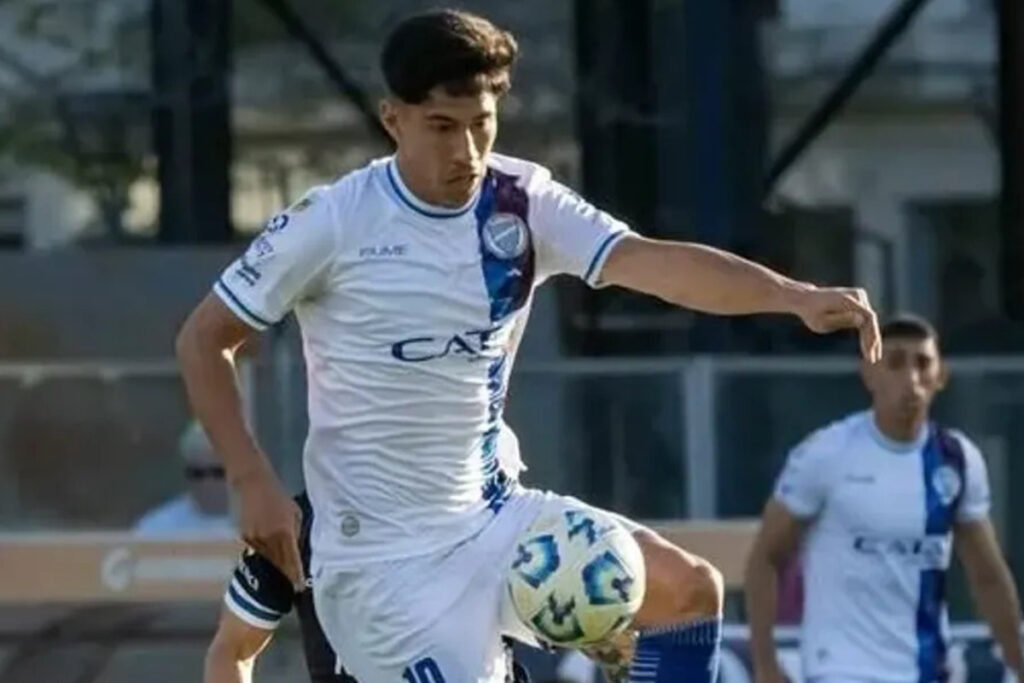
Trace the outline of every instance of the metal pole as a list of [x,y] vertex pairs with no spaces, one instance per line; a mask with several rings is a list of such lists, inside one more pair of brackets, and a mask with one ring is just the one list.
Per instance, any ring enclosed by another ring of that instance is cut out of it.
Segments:
[[390,142],[390,138],[378,119],[376,111],[366,93],[343,69],[327,50],[322,40],[318,38],[302,18],[286,0],[261,0],[264,5],[275,15],[293,37],[305,46],[314,60],[324,71],[327,76],[361,114],[368,127],[381,139]]
[[1002,184],[1001,200],[1002,268],[1005,311],[1011,317],[1018,320],[1024,319],[1024,41],[1024,8],[1019,0],[996,0],[999,40],[999,130]]
[[[892,10],[848,70],[784,146],[769,168],[764,183],[764,198],[770,197],[779,180],[825,128],[873,71],[879,61],[908,27],[918,12],[927,4],[928,0],[906,0]],[[1009,3],[1014,0],[1002,0]]]
[[685,438],[686,515],[687,519],[711,519],[717,515],[717,466],[715,430],[715,397],[713,360],[707,356],[699,356],[694,358],[680,375],[680,389],[683,393],[683,423],[685,427]]

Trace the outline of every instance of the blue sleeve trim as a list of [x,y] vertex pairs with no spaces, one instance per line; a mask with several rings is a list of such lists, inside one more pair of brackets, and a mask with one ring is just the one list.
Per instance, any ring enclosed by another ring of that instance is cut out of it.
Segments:
[[597,268],[602,262],[606,253],[615,241],[627,234],[627,231],[619,231],[607,236],[601,244],[591,261],[586,271],[583,280],[589,283],[594,275]]
[[262,329],[272,326],[272,323],[257,315],[240,300],[221,278],[215,285],[215,289],[220,289],[223,293],[244,317],[248,318],[247,322],[255,327]]

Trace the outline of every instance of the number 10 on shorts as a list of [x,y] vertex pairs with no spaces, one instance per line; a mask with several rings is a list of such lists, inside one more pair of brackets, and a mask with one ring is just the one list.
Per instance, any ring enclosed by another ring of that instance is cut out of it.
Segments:
[[403,681],[407,683],[446,683],[445,679],[440,670],[437,664],[433,658],[428,657],[420,660],[412,666],[405,669],[403,673]]

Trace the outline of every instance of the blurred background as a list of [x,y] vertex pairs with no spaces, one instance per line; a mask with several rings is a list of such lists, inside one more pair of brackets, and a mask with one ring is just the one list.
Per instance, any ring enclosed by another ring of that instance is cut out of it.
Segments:
[[[146,561],[131,538],[231,537],[230,504],[210,456],[195,437],[173,355],[174,332],[217,275],[271,216],[313,184],[325,183],[391,150],[372,117],[383,86],[376,61],[381,40],[398,18],[438,3],[401,0],[0,0],[0,363],[0,682],[196,681],[216,616],[218,591],[232,560],[197,547]],[[1012,0],[478,0],[458,3],[515,32],[523,53],[502,116],[498,150],[544,163],[561,179],[649,236],[699,240],[740,252],[815,283],[864,285],[882,312],[911,310],[933,319],[952,358],[954,380],[937,407],[938,418],[962,427],[985,451],[994,491],[994,520],[1019,581],[1024,560],[1024,500],[1011,493],[1024,476],[1024,188],[1024,4]],[[811,337],[786,318],[712,320],[619,291],[592,292],[564,280],[540,289],[512,385],[507,417],[522,441],[529,481],[645,520],[743,520],[758,515],[787,450],[814,428],[865,405],[851,337]],[[289,319],[268,333],[239,368],[252,425],[290,487],[301,489],[300,458],[306,425],[304,372],[295,323]],[[257,681],[303,681],[296,631],[289,622],[258,668]],[[962,644],[969,680],[1000,680],[989,644],[967,623]],[[723,679],[745,680],[742,628]],[[974,619],[959,584],[953,593],[955,620]],[[729,620],[742,625],[742,609],[732,600]]]

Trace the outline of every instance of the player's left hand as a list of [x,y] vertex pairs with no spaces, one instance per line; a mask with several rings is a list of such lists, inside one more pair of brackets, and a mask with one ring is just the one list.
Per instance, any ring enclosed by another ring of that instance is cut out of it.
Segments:
[[812,287],[801,292],[794,310],[808,328],[817,333],[824,334],[846,329],[855,329],[859,332],[861,352],[865,359],[872,363],[879,361],[882,353],[882,343],[877,316],[871,305],[865,289],[855,288]]

